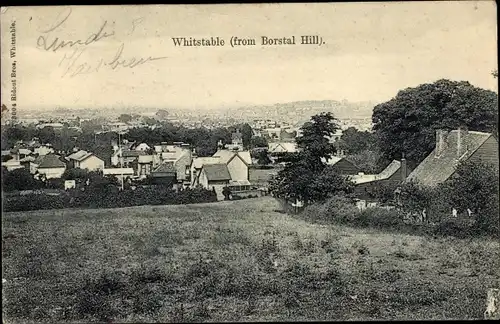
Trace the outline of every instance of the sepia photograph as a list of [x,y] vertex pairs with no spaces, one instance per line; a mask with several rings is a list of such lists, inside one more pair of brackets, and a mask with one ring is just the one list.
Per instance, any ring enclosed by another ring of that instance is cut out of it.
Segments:
[[156,5],[1,6],[2,323],[150,323],[441,320],[500,320],[500,253],[497,2],[485,1],[418,1]]

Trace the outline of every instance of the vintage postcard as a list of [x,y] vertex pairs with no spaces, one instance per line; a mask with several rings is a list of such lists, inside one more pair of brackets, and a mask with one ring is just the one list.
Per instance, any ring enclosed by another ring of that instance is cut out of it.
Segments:
[[408,2],[72,6],[1,7],[2,318],[5,323],[142,322],[207,322],[498,319],[500,287],[497,22],[495,1],[414,1]]

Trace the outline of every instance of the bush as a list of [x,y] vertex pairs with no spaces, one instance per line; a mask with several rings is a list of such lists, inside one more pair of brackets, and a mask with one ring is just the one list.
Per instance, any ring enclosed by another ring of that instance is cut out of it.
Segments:
[[438,224],[434,230],[434,235],[447,236],[452,236],[460,238],[465,238],[475,234],[474,224],[471,220],[465,219],[454,218],[452,219],[446,219],[442,221]]
[[402,218],[400,211],[394,209],[390,210],[385,209],[381,208],[369,208],[357,213],[357,216],[354,221],[357,225],[362,226],[366,226],[380,228],[397,228],[405,225]]
[[359,211],[353,204],[350,199],[343,197],[338,196],[334,196],[322,204],[317,203],[306,207],[303,214],[305,218],[314,221],[323,221],[341,223],[349,223],[355,219],[356,215]]
[[4,203],[4,211],[23,211],[49,209],[76,208],[108,208],[125,207],[145,205],[158,205],[181,204],[205,203],[218,201],[216,195],[213,191],[199,188],[183,190],[178,192],[166,187],[154,186],[139,188],[136,190],[127,190],[121,191],[116,187],[112,185],[107,185],[100,187],[94,187],[90,186],[86,187],[84,191],[76,190],[72,190],[58,196],[51,196],[43,194],[31,194],[22,196],[8,197]]

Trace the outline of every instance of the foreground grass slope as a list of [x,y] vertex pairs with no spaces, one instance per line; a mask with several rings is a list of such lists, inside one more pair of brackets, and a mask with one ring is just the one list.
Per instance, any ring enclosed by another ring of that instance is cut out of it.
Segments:
[[278,207],[273,199],[265,197],[240,201],[180,206],[150,206],[97,210],[60,210],[3,214],[2,234],[3,277],[3,317],[6,322],[104,321],[130,322],[205,321],[342,320],[353,319],[461,319],[483,318],[487,288],[499,286],[499,243],[492,240],[480,239],[467,240],[413,236],[334,226],[317,225],[273,211]]

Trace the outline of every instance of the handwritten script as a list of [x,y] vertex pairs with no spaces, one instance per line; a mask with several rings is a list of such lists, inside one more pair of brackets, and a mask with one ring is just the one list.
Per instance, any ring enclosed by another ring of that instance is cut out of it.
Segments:
[[122,56],[125,45],[123,42],[118,48],[113,58],[107,61],[102,58],[94,64],[79,61],[81,56],[85,50],[85,48],[81,49],[77,49],[71,54],[66,56],[66,53],[58,65],[64,69],[63,77],[66,76],[72,77],[83,74],[87,74],[95,72],[99,72],[100,68],[106,67],[115,70],[119,68],[133,68],[146,63],[167,58],[168,57],[156,57],[138,58],[134,57],[124,60]]
[[[158,57],[138,57],[124,58],[125,43],[121,42],[112,58],[98,58],[95,62],[91,63],[84,61],[82,54],[92,45],[98,42],[115,37],[114,23],[112,24],[105,21],[97,28],[87,36],[81,39],[64,39],[56,34],[64,30],[64,25],[68,20],[72,13],[72,8],[67,8],[61,12],[51,24],[45,29],[39,30],[40,34],[37,40],[37,48],[43,51],[56,53],[60,50],[67,49],[72,49],[71,55],[65,52],[59,64],[63,69],[62,77],[68,76],[73,77],[79,75],[98,72],[103,68],[108,68],[112,70],[116,70],[120,68],[134,68],[150,62],[167,58],[166,56]],[[132,30],[129,35],[133,32],[137,24],[142,22],[144,18],[139,18],[132,21]]]

